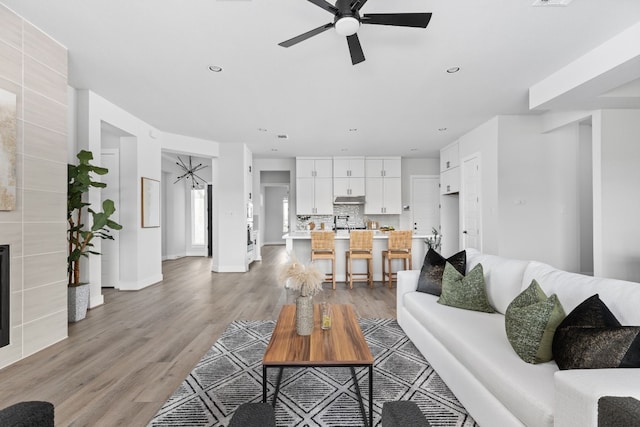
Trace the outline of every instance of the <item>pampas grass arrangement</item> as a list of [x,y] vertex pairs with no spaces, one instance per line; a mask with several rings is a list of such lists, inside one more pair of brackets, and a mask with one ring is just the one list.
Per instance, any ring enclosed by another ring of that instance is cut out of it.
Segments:
[[322,290],[322,283],[325,277],[314,264],[305,265],[299,262],[292,253],[289,260],[280,271],[279,276],[280,281],[288,285],[292,289],[299,291],[301,296],[314,296]]

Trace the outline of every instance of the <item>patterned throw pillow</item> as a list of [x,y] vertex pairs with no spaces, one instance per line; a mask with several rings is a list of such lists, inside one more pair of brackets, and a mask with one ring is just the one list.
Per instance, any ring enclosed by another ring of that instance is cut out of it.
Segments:
[[505,313],[505,326],[507,337],[514,350],[523,361],[534,364],[547,362],[552,359],[552,343],[555,330],[565,317],[565,312],[556,295],[547,296],[534,279],[529,287],[519,294],[509,305]]
[[640,368],[640,326],[622,326],[597,294],[586,300],[574,309],[557,328],[553,341],[553,354],[560,369]]
[[496,311],[489,303],[486,293],[484,277],[482,264],[477,264],[465,277],[451,265],[448,261],[445,265],[442,281],[442,292],[437,302],[441,304],[464,309],[492,313]]
[[464,275],[466,268],[466,251],[461,251],[446,259],[440,254],[433,249],[429,248],[424,261],[419,277],[417,291],[431,294],[436,296],[440,296],[442,287],[442,280],[445,264],[448,261],[460,274]]

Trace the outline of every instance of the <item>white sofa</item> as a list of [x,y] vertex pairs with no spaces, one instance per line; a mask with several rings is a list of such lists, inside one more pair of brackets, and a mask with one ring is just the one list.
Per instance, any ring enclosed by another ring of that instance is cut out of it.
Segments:
[[640,369],[611,369],[559,370],[554,361],[535,365],[523,362],[512,349],[506,337],[504,322],[504,313],[509,303],[535,278],[548,296],[556,292],[567,314],[588,297],[598,293],[601,299],[623,325],[640,325],[640,283],[598,278],[562,271],[540,262],[509,259],[467,249],[467,272],[480,262],[483,266],[488,298],[498,313],[484,313],[459,309],[438,304],[436,296],[416,291],[420,270],[402,271],[398,273],[397,292],[397,321],[408,336],[481,427],[529,426],[574,426],[578,427],[597,426],[597,399],[606,395],[640,397]]

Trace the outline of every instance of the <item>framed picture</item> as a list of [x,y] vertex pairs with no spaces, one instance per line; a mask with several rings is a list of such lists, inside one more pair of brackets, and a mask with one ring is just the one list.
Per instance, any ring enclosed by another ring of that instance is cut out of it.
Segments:
[[16,206],[16,95],[0,88],[0,211],[7,211],[14,210]]
[[142,177],[141,180],[142,204],[141,202],[142,210],[142,222],[141,226],[144,228],[160,227],[160,181],[149,178]]

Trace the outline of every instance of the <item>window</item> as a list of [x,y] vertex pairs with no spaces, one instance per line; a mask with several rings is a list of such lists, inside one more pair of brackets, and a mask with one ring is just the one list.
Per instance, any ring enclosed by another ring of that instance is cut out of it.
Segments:
[[192,236],[191,237],[192,245],[200,245],[204,246],[206,244],[205,240],[206,228],[206,189],[192,189],[191,196]]
[[283,226],[282,230],[284,234],[289,232],[289,209],[288,196],[283,197]]

